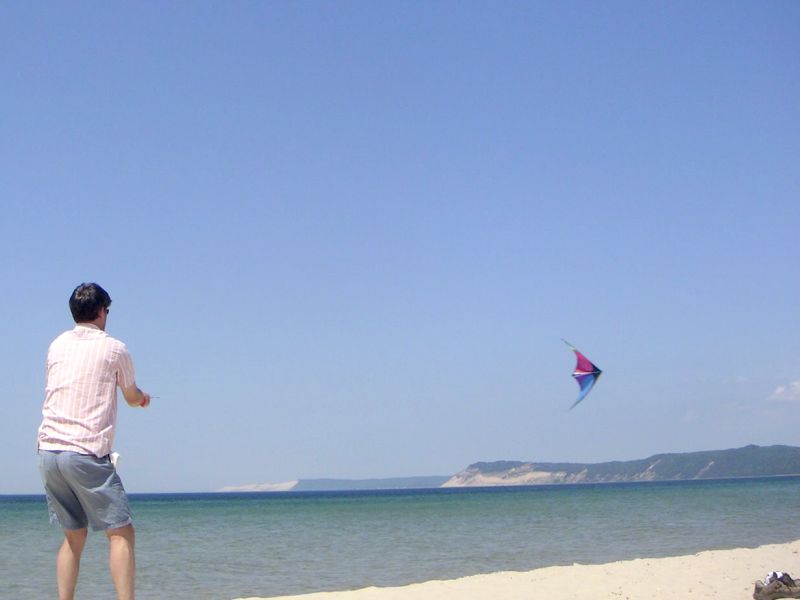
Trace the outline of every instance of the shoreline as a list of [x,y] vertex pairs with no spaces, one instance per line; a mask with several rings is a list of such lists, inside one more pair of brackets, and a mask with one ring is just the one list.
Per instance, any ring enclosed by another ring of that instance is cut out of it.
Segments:
[[[640,558],[603,564],[546,567],[524,572],[508,571],[474,575],[452,580],[436,580],[396,587],[370,587],[353,590],[270,597],[270,600],[439,600],[445,598],[457,598],[461,600],[491,600],[507,598],[517,600],[743,600],[752,598],[754,583],[772,571],[783,571],[800,577],[800,539],[791,542],[748,548],[703,551],[692,555],[661,558]],[[268,600],[265,598],[250,596],[233,600]]]
[[[361,494],[404,492],[427,492],[439,490],[446,492],[491,490],[537,489],[553,489],[575,487],[606,486],[623,486],[655,485],[721,483],[728,482],[785,480],[800,479],[799,474],[752,475],[721,477],[713,477],[698,479],[666,479],[619,481],[593,481],[550,483],[512,484],[496,484],[476,486],[466,485],[462,486],[400,487],[353,487],[309,489],[295,489],[280,491],[226,491],[222,489],[182,491],[149,491],[127,492],[128,498],[139,499],[157,496],[202,496],[217,497],[243,495],[258,495],[279,497],[283,495],[348,494]],[[0,500],[46,501],[44,491],[34,491],[32,492],[0,492]]]

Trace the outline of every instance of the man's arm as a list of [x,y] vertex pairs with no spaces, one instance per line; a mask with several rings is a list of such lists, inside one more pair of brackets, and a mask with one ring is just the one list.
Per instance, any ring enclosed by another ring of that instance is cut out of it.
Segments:
[[149,406],[151,398],[150,394],[144,392],[140,389],[134,384],[126,388],[122,388],[123,395],[128,405],[132,407],[145,407]]

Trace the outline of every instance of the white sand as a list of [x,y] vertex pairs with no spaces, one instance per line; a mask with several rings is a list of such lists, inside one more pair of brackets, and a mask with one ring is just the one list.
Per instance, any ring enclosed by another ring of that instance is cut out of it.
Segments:
[[[400,587],[384,588],[373,587],[350,591],[327,592],[281,597],[281,600],[476,600],[704,600],[712,599],[732,600],[752,598],[754,582],[773,570],[784,571],[800,577],[800,539],[791,543],[763,546],[757,548],[702,552],[695,555],[656,559],[639,559],[599,565],[578,565],[543,568],[527,572],[501,572],[443,581],[432,581]],[[240,600],[260,600],[254,598]]]

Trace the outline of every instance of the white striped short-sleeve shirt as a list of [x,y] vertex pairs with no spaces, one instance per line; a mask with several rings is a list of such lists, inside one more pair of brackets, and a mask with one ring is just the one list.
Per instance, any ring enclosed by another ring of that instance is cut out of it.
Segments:
[[111,452],[114,439],[117,411],[117,387],[127,388],[135,383],[133,363],[125,345],[93,325],[83,323],[57,337],[50,345],[47,360],[47,380],[42,422],[38,432],[38,448],[42,450],[64,450],[103,457]]

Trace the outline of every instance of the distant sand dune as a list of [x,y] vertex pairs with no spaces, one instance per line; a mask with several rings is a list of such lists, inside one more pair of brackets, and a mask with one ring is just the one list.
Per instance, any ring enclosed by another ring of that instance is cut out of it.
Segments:
[[286,482],[276,483],[246,484],[238,486],[229,486],[221,488],[218,492],[272,492],[289,491],[295,488],[299,483],[298,479]]

